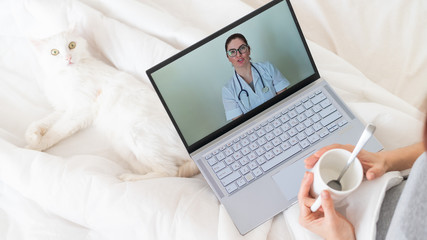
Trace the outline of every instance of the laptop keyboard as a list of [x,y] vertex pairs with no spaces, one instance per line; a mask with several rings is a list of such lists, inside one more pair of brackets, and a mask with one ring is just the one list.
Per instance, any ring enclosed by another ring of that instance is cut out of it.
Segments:
[[228,193],[233,193],[251,183],[256,179],[283,163],[295,155],[346,124],[347,122],[339,111],[322,91],[319,90],[298,101],[293,105],[287,109],[275,114],[274,116],[251,129],[242,135],[230,141],[220,148],[215,150],[204,157]]

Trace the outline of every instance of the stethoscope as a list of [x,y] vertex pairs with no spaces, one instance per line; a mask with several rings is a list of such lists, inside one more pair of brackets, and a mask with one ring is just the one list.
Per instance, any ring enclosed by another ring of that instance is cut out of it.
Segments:
[[[247,90],[243,89],[241,82],[239,80],[239,76],[235,70],[235,74],[238,84],[239,82],[240,89],[241,89],[238,95],[238,99],[246,109],[248,111],[250,103],[249,102],[249,94]],[[256,71],[260,77],[263,86],[262,91],[263,93],[267,93],[269,90],[269,89],[265,84],[263,79],[260,73],[256,67],[251,63],[251,65]],[[243,92],[246,94],[247,98],[247,102],[244,102],[242,101],[240,96]]]

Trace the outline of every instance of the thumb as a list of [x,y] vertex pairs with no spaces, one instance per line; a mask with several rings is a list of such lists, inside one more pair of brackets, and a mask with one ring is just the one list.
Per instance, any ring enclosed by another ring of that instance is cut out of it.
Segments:
[[335,211],[333,199],[332,199],[330,194],[327,190],[323,190],[325,191],[322,191],[321,196],[322,200],[321,203],[325,216],[325,218],[330,218],[330,217],[335,215],[336,213]]
[[366,173],[366,178],[369,180],[373,180],[377,178],[382,176],[384,173],[384,171],[378,168],[373,168],[375,167],[368,169]]

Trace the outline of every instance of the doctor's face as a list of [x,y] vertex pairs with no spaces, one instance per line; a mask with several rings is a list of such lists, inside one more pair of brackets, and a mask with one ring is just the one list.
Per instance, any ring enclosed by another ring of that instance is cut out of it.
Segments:
[[227,55],[229,61],[231,62],[235,69],[238,68],[244,67],[250,65],[250,49],[243,40],[239,38],[234,38],[236,39],[231,40],[227,47],[227,52],[231,50],[235,50],[236,54],[235,56],[231,56]]

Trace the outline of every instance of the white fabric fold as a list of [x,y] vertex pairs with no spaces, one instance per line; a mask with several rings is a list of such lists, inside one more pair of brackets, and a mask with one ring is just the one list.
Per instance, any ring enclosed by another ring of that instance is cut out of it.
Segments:
[[[287,216],[295,216],[294,206],[284,215],[279,215],[242,237],[239,233],[202,176],[191,178],[166,178],[135,182],[121,182],[115,177],[126,170],[126,166],[112,150],[108,141],[92,127],[74,135],[43,153],[26,150],[24,136],[27,126],[52,111],[36,82],[41,73],[31,47],[30,39],[44,37],[67,28],[72,24],[87,38],[95,55],[119,70],[129,72],[142,81],[149,81],[144,71],[269,1],[221,0],[213,2],[199,1],[144,0],[102,1],[83,0],[65,1],[45,0],[39,1],[9,0],[0,2],[0,77],[1,81],[0,96],[0,239],[237,239],[298,239],[300,229],[294,219]],[[394,60],[405,66],[416,63],[412,68],[394,69],[399,78],[390,78],[390,71],[382,79],[376,78],[383,70],[374,71],[379,59],[383,59],[385,64],[389,63],[387,52],[397,47],[391,38],[386,41],[377,54],[375,50],[383,39],[376,31],[383,32],[384,24],[373,25],[371,29],[365,24],[355,30],[373,35],[368,40],[341,38],[344,25],[354,26],[358,22],[336,13],[338,9],[345,12],[351,12],[358,0],[344,2],[335,7],[322,0],[292,1],[305,34],[310,39],[309,46],[320,73],[364,122],[372,122],[377,125],[376,136],[387,150],[419,141],[422,115],[419,110],[426,83],[411,79],[422,79],[425,74],[419,67],[425,60],[424,46],[417,41],[411,42],[405,37],[399,44],[412,44],[408,51],[397,51],[398,57]],[[423,7],[416,9],[418,1],[413,1],[389,21],[396,22],[407,17],[407,11],[413,11],[416,18],[422,15]],[[371,40],[373,44],[368,52],[345,48],[351,41],[366,47]],[[377,61],[370,68],[360,67],[360,63],[371,58]],[[406,82],[412,82],[403,88],[390,91],[384,85],[401,85]],[[413,31],[421,27],[419,22],[405,20]],[[383,197],[377,194],[370,207],[377,207]],[[362,1],[358,7],[362,9],[371,7],[367,1]],[[357,229],[368,228],[372,225],[358,224]],[[378,15],[388,16],[389,11],[377,11]],[[362,192],[361,197],[371,196],[370,191]],[[375,20],[374,16],[365,13],[365,18]],[[407,98],[409,90],[413,91],[414,98]],[[407,2],[398,0],[394,7]],[[416,37],[420,36],[409,30]],[[369,228],[371,234],[375,229]]]

